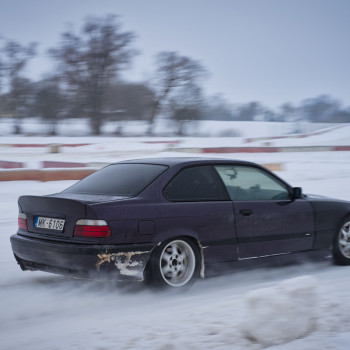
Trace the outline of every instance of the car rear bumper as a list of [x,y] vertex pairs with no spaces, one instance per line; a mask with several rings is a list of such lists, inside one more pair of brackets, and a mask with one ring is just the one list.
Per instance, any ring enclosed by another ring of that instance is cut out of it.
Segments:
[[11,246],[16,259],[22,270],[38,270],[77,277],[97,279],[105,278],[110,279],[130,279],[143,280],[143,273],[148,260],[154,245],[150,244],[108,245],[94,245],[54,242],[30,238],[16,234],[11,236]]

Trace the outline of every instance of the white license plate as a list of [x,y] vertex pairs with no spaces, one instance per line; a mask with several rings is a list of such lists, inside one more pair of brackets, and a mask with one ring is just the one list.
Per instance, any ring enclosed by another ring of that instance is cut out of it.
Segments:
[[45,217],[36,217],[34,225],[37,228],[49,229],[51,230],[60,231],[62,232],[64,227],[65,221],[66,220],[60,219],[51,218]]

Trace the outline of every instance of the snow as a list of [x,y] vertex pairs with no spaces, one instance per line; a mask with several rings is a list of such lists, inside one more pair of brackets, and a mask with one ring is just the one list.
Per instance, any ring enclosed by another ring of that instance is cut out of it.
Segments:
[[[293,123],[275,122],[264,122],[250,121],[246,122],[242,121],[223,121],[210,120],[206,121],[196,121],[187,123],[187,128],[190,135],[207,137],[212,136],[220,137],[225,136],[256,137],[266,137],[280,135],[289,135],[298,132],[309,133],[321,129],[329,127],[334,127],[334,124],[320,123],[310,123],[302,122],[297,124]],[[101,129],[101,133],[105,136],[115,136],[116,131],[121,128],[124,136],[140,136],[145,135],[148,129],[148,124],[144,121],[119,121],[115,122],[105,122]],[[57,125],[57,133],[61,136],[83,136],[90,138],[90,129],[88,119],[78,118],[60,120]],[[46,134],[51,131],[51,125],[39,118],[23,118],[21,121],[21,129],[24,134],[31,135]],[[170,135],[174,130],[172,121],[158,119],[155,124],[154,134],[158,136]],[[0,121],[0,136],[7,136],[12,134],[14,127],[12,119],[2,118]]]
[[247,320],[243,326],[243,330],[249,338],[264,345],[278,345],[305,336],[313,331],[316,325],[316,317],[315,313],[317,305],[316,287],[317,283],[315,279],[309,276],[304,276],[283,281],[275,286],[260,289],[249,292],[245,299],[246,307]]
[[[74,181],[40,182],[30,181],[0,182],[0,348],[33,350],[48,349],[153,349],[160,350],[195,349],[280,350],[349,349],[350,335],[350,266],[334,266],[329,258],[320,259],[286,265],[273,266],[256,259],[256,266],[248,269],[239,263],[233,264],[230,272],[198,281],[190,290],[152,291],[137,283],[123,283],[88,281],[68,278],[42,272],[22,272],[13,258],[9,238],[17,230],[17,197],[23,194],[35,194],[40,195],[58,192],[71,185]],[[93,143],[89,146],[73,148],[63,148],[59,154],[49,154],[46,148],[17,149],[9,146],[0,146],[0,160],[24,161],[36,168],[41,160],[53,160],[87,162],[113,162],[131,157],[164,156],[180,155],[172,149],[178,147],[228,146],[245,143],[244,138],[151,138],[75,138],[63,137],[53,138],[0,136],[0,144],[29,143]],[[241,154],[209,155],[221,157],[271,163],[278,162],[283,163],[283,171],[277,174],[294,186],[302,186],[305,193],[313,193],[350,200],[350,152],[307,152],[303,153]],[[349,126],[343,126],[326,133],[294,140],[294,145],[304,142],[315,145],[336,144],[349,144]],[[180,140],[180,144],[172,145],[143,143],[156,140]],[[291,142],[291,139],[278,139],[271,142]],[[266,135],[260,134],[255,130],[257,137]]]

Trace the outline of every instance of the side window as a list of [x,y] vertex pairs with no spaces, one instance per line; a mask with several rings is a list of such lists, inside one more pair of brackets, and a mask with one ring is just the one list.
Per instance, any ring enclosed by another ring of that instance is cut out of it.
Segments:
[[173,201],[213,201],[228,200],[226,192],[221,182],[213,168],[210,166],[198,166],[185,169],[175,176],[167,186],[164,191],[164,194],[167,199]]
[[215,167],[224,183],[230,196],[231,200],[242,201],[269,200],[284,200],[289,199],[289,193],[287,187],[269,174],[259,169],[247,166],[220,165]]

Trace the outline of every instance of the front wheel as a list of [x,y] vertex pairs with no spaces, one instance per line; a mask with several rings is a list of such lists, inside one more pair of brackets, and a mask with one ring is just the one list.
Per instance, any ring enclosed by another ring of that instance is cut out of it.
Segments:
[[333,245],[333,256],[335,264],[344,265],[350,265],[350,217],[349,217],[343,221],[337,234],[335,235]]
[[190,240],[186,238],[177,238],[179,239],[168,240],[155,249],[150,259],[147,268],[146,280],[152,284],[174,287],[181,287],[192,284],[199,276],[200,268],[200,256],[198,246]]

